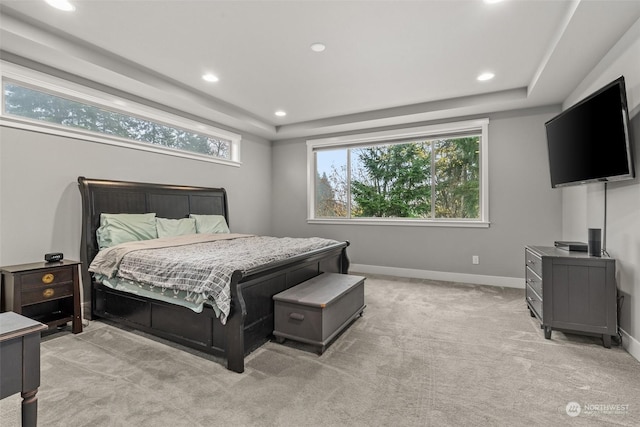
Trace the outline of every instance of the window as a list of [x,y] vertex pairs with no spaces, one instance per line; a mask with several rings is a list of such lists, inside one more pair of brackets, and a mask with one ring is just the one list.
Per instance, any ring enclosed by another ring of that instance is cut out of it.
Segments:
[[488,226],[486,163],[486,152],[488,119],[448,124],[308,141],[309,193],[309,222],[325,222],[370,223],[375,222],[420,225],[457,225]]
[[220,129],[127,101],[114,99],[108,100],[96,99],[94,89],[76,87],[80,90],[71,94],[65,87],[57,87],[47,82],[41,86],[30,82],[25,82],[4,76],[2,110],[3,124],[10,123],[17,127],[40,124],[39,130],[44,129],[50,133],[72,136],[69,132],[77,137],[81,135],[92,136],[85,139],[180,156],[230,164],[239,164],[239,152],[240,136]]

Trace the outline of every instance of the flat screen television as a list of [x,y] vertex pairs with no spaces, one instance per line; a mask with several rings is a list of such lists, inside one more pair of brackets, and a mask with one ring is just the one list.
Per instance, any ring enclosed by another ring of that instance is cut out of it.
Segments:
[[629,132],[629,121],[624,77],[622,76],[545,123],[547,139],[551,184],[553,188],[597,182],[604,182],[631,179],[635,177]]

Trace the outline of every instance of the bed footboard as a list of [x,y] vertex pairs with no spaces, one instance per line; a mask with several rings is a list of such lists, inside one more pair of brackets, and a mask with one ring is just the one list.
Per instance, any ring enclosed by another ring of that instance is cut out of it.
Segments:
[[323,249],[287,261],[265,266],[243,273],[238,271],[234,273],[231,286],[232,303],[231,311],[226,324],[226,346],[227,368],[238,373],[244,372],[244,357],[270,339],[274,329],[274,305],[272,297],[276,294],[299,284],[324,272],[330,272],[348,274],[349,262],[346,252],[349,242],[345,242],[328,249]]

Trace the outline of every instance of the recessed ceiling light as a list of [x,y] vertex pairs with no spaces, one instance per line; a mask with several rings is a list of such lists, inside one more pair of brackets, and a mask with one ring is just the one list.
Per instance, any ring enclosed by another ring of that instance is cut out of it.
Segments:
[[492,79],[495,77],[494,73],[488,72],[486,72],[481,74],[477,77],[478,82],[479,81],[487,81]]
[[283,117],[286,116],[287,113],[285,111],[279,110],[275,112],[275,115],[279,117]]
[[326,49],[326,45],[325,45],[322,43],[314,43],[309,47],[315,52],[322,52]]
[[219,81],[219,78],[216,76],[210,73],[207,73],[202,76],[202,79],[208,82],[215,82]]
[[45,0],[49,5],[60,10],[67,11],[74,11],[76,7],[67,0]]
[[502,0],[484,0],[484,3],[489,4],[493,4],[498,3],[504,1]]
[[206,73],[202,75],[202,79],[208,82],[215,82],[219,81],[219,78],[215,75],[211,73]]

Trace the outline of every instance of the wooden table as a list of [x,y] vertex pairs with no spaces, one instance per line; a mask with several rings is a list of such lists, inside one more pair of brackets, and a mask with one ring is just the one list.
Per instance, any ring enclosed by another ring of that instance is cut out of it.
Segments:
[[48,327],[43,324],[13,312],[0,313],[0,384],[0,399],[21,392],[22,399],[22,427],[37,426],[37,399],[36,395],[40,384],[40,333]]

